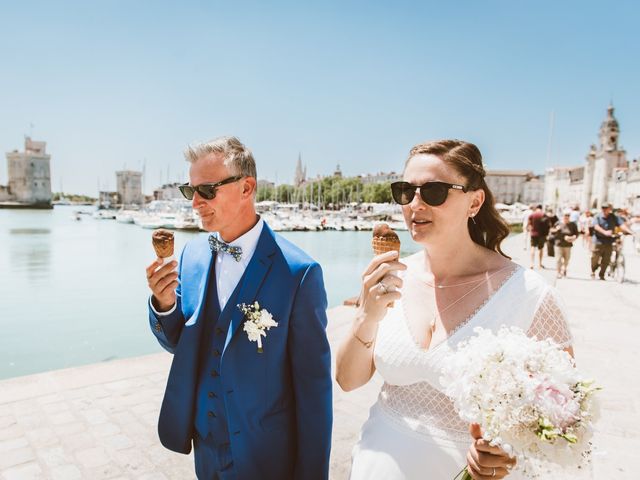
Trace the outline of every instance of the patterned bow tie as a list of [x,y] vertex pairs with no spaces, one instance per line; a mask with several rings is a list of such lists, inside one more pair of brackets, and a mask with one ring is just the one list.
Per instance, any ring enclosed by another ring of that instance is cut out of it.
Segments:
[[230,255],[238,262],[242,259],[242,251],[241,247],[232,246],[220,240],[214,235],[210,235],[208,240],[209,240],[210,247],[212,252],[222,252],[226,253]]

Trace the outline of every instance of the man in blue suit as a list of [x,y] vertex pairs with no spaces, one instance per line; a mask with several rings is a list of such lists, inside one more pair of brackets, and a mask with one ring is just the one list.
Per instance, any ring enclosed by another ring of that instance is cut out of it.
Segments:
[[150,326],[159,343],[174,356],[160,413],[158,429],[162,444],[173,451],[189,454],[193,443],[196,473],[199,479],[327,479],[332,423],[332,389],[329,346],[325,331],[327,299],[320,266],[303,251],[272,231],[255,212],[256,168],[252,153],[235,137],[222,137],[187,149],[190,183],[180,187],[184,196],[192,201],[201,218],[205,230],[213,233],[191,240],[182,251],[179,264],[156,261],[147,268],[147,278],[152,293],[149,303]]

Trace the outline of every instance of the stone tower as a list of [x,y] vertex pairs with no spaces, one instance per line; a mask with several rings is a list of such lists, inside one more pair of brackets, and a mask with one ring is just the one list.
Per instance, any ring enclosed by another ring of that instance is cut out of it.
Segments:
[[46,152],[46,142],[40,141],[34,141],[29,137],[25,137],[25,143],[24,152],[15,151],[7,153],[9,188],[12,200],[36,207],[51,208],[52,195],[51,188],[50,157]]
[[618,150],[619,126],[618,122],[614,116],[614,108],[612,104],[609,104],[607,111],[607,116],[601,125],[599,134],[601,150],[609,152]]
[[581,209],[598,208],[605,202],[612,200],[609,190],[609,182],[615,168],[625,167],[627,164],[625,151],[619,147],[619,137],[620,131],[619,124],[614,115],[614,106],[609,104],[606,116],[600,127],[599,134],[599,146],[592,145],[586,157],[583,197],[581,204]]
[[144,199],[142,191],[142,172],[124,170],[124,171],[116,171],[117,189],[119,203],[123,205],[141,205],[144,203]]

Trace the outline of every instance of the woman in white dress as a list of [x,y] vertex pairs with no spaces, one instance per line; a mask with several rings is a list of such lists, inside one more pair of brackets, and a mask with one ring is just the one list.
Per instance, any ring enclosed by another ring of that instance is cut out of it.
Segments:
[[341,346],[337,358],[337,381],[344,390],[349,391],[367,383],[377,369],[385,382],[353,451],[351,477],[355,480],[395,479],[451,480],[466,464],[473,479],[518,478],[517,472],[509,475],[515,461],[498,448],[486,445],[477,426],[470,426],[459,419],[450,400],[443,393],[439,381],[440,371],[450,349],[472,334],[475,325],[497,330],[502,324],[517,326],[539,338],[552,337],[571,352],[571,337],[555,292],[538,274],[515,264],[501,251],[500,244],[510,231],[493,206],[493,197],[485,182],[481,154],[475,145],[457,140],[444,140],[417,145],[411,151],[404,170],[404,181],[392,185],[393,198],[401,204],[405,221],[413,240],[425,247],[422,251],[399,261],[395,252],[376,256],[363,274],[362,290],[351,333]]

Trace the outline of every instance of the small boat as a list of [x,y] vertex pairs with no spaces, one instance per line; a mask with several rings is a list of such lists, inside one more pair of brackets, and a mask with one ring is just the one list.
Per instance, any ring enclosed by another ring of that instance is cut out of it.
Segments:
[[102,209],[98,210],[93,213],[93,218],[99,220],[111,220],[116,218],[116,212],[112,210]]

